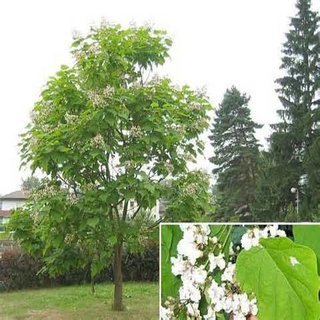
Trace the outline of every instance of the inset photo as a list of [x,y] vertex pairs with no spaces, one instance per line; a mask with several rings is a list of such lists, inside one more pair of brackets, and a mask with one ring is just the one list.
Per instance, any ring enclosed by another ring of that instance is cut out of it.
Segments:
[[320,280],[319,275],[320,267],[320,224],[287,224],[257,225],[251,224],[239,225],[233,224],[182,223],[178,224],[162,224],[160,230],[161,234],[160,307],[161,320],[186,319],[203,320],[320,320],[320,304],[319,300]]

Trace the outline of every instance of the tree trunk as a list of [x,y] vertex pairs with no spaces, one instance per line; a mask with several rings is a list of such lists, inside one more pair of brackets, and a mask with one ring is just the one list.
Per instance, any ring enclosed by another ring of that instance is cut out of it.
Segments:
[[122,295],[123,282],[122,271],[122,262],[123,244],[122,240],[118,239],[118,241],[115,247],[115,252],[113,269],[114,275],[114,300],[113,309],[119,311],[123,310]]
[[91,277],[91,294],[94,295],[95,293],[95,282],[94,277]]

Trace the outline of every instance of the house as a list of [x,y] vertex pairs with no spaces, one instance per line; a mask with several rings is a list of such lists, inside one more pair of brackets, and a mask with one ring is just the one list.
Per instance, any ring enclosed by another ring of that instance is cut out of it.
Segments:
[[26,191],[19,190],[8,194],[1,197],[0,198],[1,205],[0,209],[3,210],[9,210],[15,209],[23,204],[24,204],[25,201],[29,193]]
[[[156,221],[163,217],[163,216],[165,212],[165,208],[166,202],[161,199],[156,201],[156,205],[152,208],[147,210],[150,215],[150,218]],[[135,213],[138,207],[138,205],[135,200],[130,200],[128,204],[128,217],[131,218]],[[120,210],[124,209],[123,208],[123,203],[121,203],[119,207]]]
[[[8,223],[10,216],[10,212],[20,206],[24,204],[30,192],[26,191],[19,190],[0,197],[0,233],[4,231],[6,222]],[[151,219],[157,220],[164,216],[165,208],[165,203],[162,199],[157,201],[155,207],[149,210]],[[131,217],[133,216],[138,207],[136,201],[130,199],[128,207],[128,216]]]
[[8,223],[10,216],[11,210],[15,209],[20,206],[24,204],[28,195],[28,191],[23,191],[19,190],[8,194],[1,197],[0,198],[0,232],[3,232],[5,228],[5,224]]

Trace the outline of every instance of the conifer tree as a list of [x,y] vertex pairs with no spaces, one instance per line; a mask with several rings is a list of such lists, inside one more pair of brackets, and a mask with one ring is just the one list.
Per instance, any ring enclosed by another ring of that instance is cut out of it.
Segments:
[[287,35],[287,39],[283,46],[283,54],[281,68],[284,72],[284,76],[276,80],[278,86],[277,91],[283,108],[277,111],[281,119],[279,123],[272,125],[274,131],[271,137],[271,151],[277,171],[281,174],[276,177],[283,182],[277,192],[281,197],[282,201],[279,214],[284,215],[288,207],[296,204],[296,196],[290,192],[292,187],[298,188],[300,193],[300,205],[306,212],[315,209],[320,199],[316,200],[317,191],[320,187],[320,170],[316,165],[319,161],[319,155],[320,135],[320,107],[316,97],[320,87],[320,60],[319,15],[311,9],[311,0],[298,0],[296,6],[298,11],[296,16],[291,19],[290,29]]
[[213,172],[217,177],[217,183],[218,203],[219,207],[217,211],[218,217],[224,220],[238,220],[245,216],[250,216],[251,206],[254,199],[254,194],[257,170],[257,161],[259,157],[258,141],[255,137],[255,129],[262,128],[251,119],[248,103],[250,99],[246,94],[242,94],[234,87],[226,91],[222,102],[216,113],[211,136],[209,137],[214,148],[214,155],[210,160],[215,166]]

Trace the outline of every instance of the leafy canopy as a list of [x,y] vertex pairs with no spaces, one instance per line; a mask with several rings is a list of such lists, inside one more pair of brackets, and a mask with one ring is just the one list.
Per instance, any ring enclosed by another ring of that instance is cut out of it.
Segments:
[[133,197],[142,208],[152,207],[160,194],[159,179],[186,171],[187,155],[192,158],[204,147],[198,136],[207,126],[207,111],[211,106],[202,94],[192,91],[187,85],[180,88],[173,86],[169,79],[154,78],[149,81],[144,80],[146,73],[151,71],[158,65],[163,65],[172,41],[163,32],[146,27],[123,29],[119,26],[102,26],[91,30],[88,36],[78,38],[74,41],[72,53],[76,61],[72,67],[62,66],[60,71],[49,80],[34,108],[32,121],[22,139],[22,153],[23,163],[29,163],[33,170],[39,168],[56,180],[68,186],[77,193],[85,193],[85,190],[97,190],[97,202],[115,207]]
[[[54,273],[70,268],[73,261],[77,265],[91,264],[93,276],[107,263],[113,251],[116,274],[115,283],[121,288],[121,258],[123,245],[134,248],[133,242],[143,239],[150,231],[144,225],[143,219],[138,219],[136,225],[132,222],[134,218],[144,215],[146,209],[152,208],[161,196],[164,188],[159,182],[169,177],[173,178],[187,172],[187,161],[193,159],[204,148],[199,136],[208,126],[207,112],[211,107],[203,93],[191,90],[188,86],[178,87],[173,85],[169,79],[150,76],[166,61],[171,43],[165,32],[147,27],[132,27],[125,29],[118,25],[103,25],[91,29],[87,36],[77,36],[72,45],[74,64],[70,66],[62,66],[55,76],[50,78],[34,107],[31,121],[22,137],[21,147],[22,165],[29,165],[34,172],[37,168],[49,176],[49,181],[30,201],[25,209],[17,213],[13,221],[25,221],[25,224],[13,225],[17,229],[16,236],[31,249],[33,241],[39,245],[36,254],[42,254]],[[134,208],[129,205],[134,199]]]

